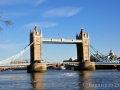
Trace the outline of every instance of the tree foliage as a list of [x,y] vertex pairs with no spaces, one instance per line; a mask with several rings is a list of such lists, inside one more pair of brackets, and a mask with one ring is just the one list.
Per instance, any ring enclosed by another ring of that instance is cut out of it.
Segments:
[[[2,17],[2,12],[0,12],[0,24],[4,23],[6,26],[12,25],[13,24],[11,20],[3,20]],[[3,30],[3,29],[0,25],[0,31]]]

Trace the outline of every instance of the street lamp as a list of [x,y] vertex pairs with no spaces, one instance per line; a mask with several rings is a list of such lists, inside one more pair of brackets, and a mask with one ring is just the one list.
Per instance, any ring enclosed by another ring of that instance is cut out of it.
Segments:
[[47,58],[47,56],[45,61],[46,63]]
[[60,34],[58,34],[57,39],[59,35]]

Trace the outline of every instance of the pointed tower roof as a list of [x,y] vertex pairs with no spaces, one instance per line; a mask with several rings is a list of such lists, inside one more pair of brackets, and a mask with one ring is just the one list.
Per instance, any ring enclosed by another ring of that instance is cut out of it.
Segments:
[[40,34],[42,34],[42,30],[40,30]]
[[84,34],[84,29],[82,27],[81,30],[80,34]]
[[42,28],[40,28],[40,34],[42,34]]
[[83,27],[80,29],[85,29]]
[[34,31],[37,32],[38,32],[38,30],[36,25],[35,23]]

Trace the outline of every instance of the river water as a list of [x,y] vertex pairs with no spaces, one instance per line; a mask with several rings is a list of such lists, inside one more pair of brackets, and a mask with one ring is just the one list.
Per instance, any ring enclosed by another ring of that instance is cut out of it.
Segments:
[[8,72],[9,71],[0,72],[0,90],[120,90],[120,71],[116,70],[103,70],[87,71],[83,71],[65,70],[49,70],[45,73],[27,73],[27,71],[25,70],[14,70],[16,71]]

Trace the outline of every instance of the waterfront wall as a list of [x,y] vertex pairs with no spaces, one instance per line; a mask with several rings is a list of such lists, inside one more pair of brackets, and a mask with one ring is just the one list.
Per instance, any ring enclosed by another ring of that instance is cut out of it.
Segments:
[[95,67],[97,70],[100,69],[116,69],[120,68],[120,65],[95,65]]
[[81,62],[79,66],[76,66],[75,65],[74,70],[95,70],[96,68],[95,69],[95,64],[96,63],[87,61],[85,62]]
[[79,65],[81,66],[76,66],[75,65],[74,70],[97,70],[102,69],[100,70],[111,69],[116,69],[120,68],[120,65],[95,65],[94,62],[92,63],[84,63]]

